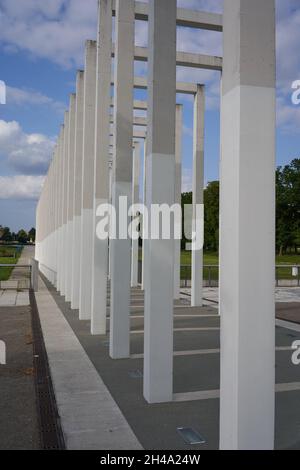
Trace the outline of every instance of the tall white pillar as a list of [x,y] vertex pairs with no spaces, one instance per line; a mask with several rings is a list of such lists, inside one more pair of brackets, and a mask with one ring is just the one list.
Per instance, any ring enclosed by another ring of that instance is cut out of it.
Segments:
[[[140,164],[141,146],[140,142],[135,142],[133,152],[133,166],[132,189],[132,204],[139,204],[139,188],[140,168]],[[138,277],[139,255],[139,239],[132,239],[131,267],[131,287],[138,287]],[[139,212],[135,211],[134,215],[134,219],[139,218]]]
[[[152,204],[166,204],[173,206],[175,199],[175,123],[176,101],[176,0],[149,0],[149,45],[148,94],[149,98],[148,111],[148,139],[147,172],[147,206],[149,211]],[[146,240],[145,318],[144,323],[144,397],[150,403],[171,401],[173,394],[173,308],[174,286],[174,240],[171,236],[170,240]],[[152,222],[150,217],[150,230]]]
[[275,217],[275,4],[274,0],[224,0],[224,65],[222,81],[222,146],[221,169],[221,247],[220,298],[221,320],[221,390],[220,413],[220,449],[274,449],[275,321],[274,289]]
[[[204,130],[205,108],[205,92],[204,86],[198,85],[196,94],[194,98],[194,122],[193,145],[193,206],[192,221],[193,231],[195,231],[197,226],[196,221],[196,206],[204,203]],[[203,249],[194,249],[192,252],[192,272],[191,295],[191,306],[203,306]]]
[[[111,161],[109,164],[109,204],[112,205],[112,188],[113,174],[113,170],[112,166],[113,164]],[[111,248],[110,243],[109,241],[108,260],[108,278],[110,281],[111,277]],[[109,223],[111,228],[111,213]]]
[[[132,158],[133,109],[134,63],[134,28],[135,24],[134,17],[135,2],[131,0],[116,0],[116,38],[115,42],[114,115],[115,130],[114,134],[113,189],[113,205],[116,211],[118,221],[120,211],[128,228],[129,218],[119,206],[119,197],[127,197],[129,208],[131,204]],[[110,330],[110,357],[115,358],[121,358],[128,357],[130,353],[130,324],[129,319],[130,313],[131,241],[127,234],[126,239],[111,239],[111,285]],[[117,221],[117,233],[119,228]]]
[[69,158],[68,181],[68,203],[67,212],[67,262],[66,269],[67,267],[66,280],[66,301],[71,301],[72,283],[73,261],[73,234],[74,226],[73,228],[74,206],[74,174],[75,140],[75,128],[76,106],[76,97],[75,93],[70,95],[69,120]]
[[[176,135],[175,166],[175,203],[181,205],[181,188],[182,180],[181,182],[182,174],[182,133],[183,115],[183,106],[177,103],[176,108]],[[175,246],[174,253],[174,299],[180,299],[180,286],[181,264],[181,239],[177,239],[173,241]]]
[[69,154],[68,150],[69,146],[69,111],[65,111],[64,128],[64,141],[63,158],[64,162],[63,175],[64,173],[63,182],[63,193],[62,224],[63,222],[62,231],[62,240],[61,263],[61,271],[62,275],[61,284],[61,295],[64,296],[65,294],[66,283],[67,261],[67,229],[66,231],[67,223],[67,206],[68,184],[68,164]]
[[58,195],[57,193],[58,199],[58,226],[57,253],[57,290],[60,291],[61,283],[61,261],[62,239],[62,209],[63,203],[62,205],[63,185],[63,156],[64,134],[64,124],[61,127],[59,139],[58,143],[59,165],[59,178]]
[[86,41],[86,48],[84,84],[83,141],[83,152],[82,173],[83,177],[82,190],[82,206],[81,229],[80,280],[79,315],[81,320],[87,320],[91,318],[92,280],[93,229],[94,229],[93,213],[94,201],[94,183],[95,129],[96,93],[96,70],[97,48],[96,41]]
[[72,309],[79,309],[80,265],[81,242],[81,212],[82,190],[82,170],[83,148],[83,110],[84,88],[84,71],[78,71],[76,81],[76,104],[75,127],[75,147],[74,152],[75,156],[74,169],[74,185],[73,200],[74,208],[73,231],[72,256],[73,269],[72,270],[71,303]]
[[[147,175],[147,137],[144,141],[144,149],[143,170],[143,202],[145,208],[146,206],[146,197]],[[144,222],[144,217],[142,216],[143,237],[142,248],[142,281],[141,288],[144,292],[145,286],[145,269],[146,247],[144,235],[144,231],[145,227]]]
[[108,240],[100,240],[96,235],[96,225],[97,221],[96,212],[99,205],[108,203],[109,195],[109,172],[108,170],[109,148],[111,89],[111,60],[112,38],[112,0],[100,0],[99,5],[98,40],[97,45],[97,64],[96,105],[95,162],[95,169],[94,174],[95,178],[94,217],[93,246],[92,281],[92,307],[91,330],[92,334],[106,334],[107,292],[108,262]]
[[54,199],[54,253],[53,253],[55,269],[54,278],[54,286],[57,287],[57,283],[58,261],[58,242],[59,220],[59,215],[58,211],[59,203],[58,195],[59,189],[59,184],[60,172],[59,167],[60,163],[59,146],[59,137],[58,137],[55,150],[55,176]]

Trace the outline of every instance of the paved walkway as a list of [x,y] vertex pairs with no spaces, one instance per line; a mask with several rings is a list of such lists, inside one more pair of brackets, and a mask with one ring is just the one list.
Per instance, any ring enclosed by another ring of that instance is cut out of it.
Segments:
[[31,450],[40,448],[37,407],[36,406],[36,400],[33,359],[33,342],[31,324],[31,315],[30,306],[20,307],[0,308],[0,340],[4,341],[6,345],[6,365],[0,365],[0,450]]
[[[16,267],[12,272],[9,281],[3,282],[0,284],[8,287],[0,290],[0,307],[25,306],[29,305],[29,295],[28,291],[30,280],[29,274],[29,270],[24,268],[20,268]],[[30,264],[30,261],[34,256],[35,247],[31,246],[25,246],[22,251],[22,253],[16,265],[26,266]]]
[[49,292],[44,282],[40,278],[39,291],[35,294],[46,348],[59,412],[67,449],[72,450],[134,450],[141,449],[141,445],[123,415],[92,363]]
[[[220,350],[220,320],[215,309],[211,305],[204,308],[193,308],[177,304],[174,309],[174,398],[172,403],[149,405],[143,397],[143,293],[137,289],[132,289],[131,300],[131,357],[123,360],[111,360],[108,353],[109,345],[109,336],[90,336],[90,322],[78,320],[78,311],[71,310],[69,306],[50,284],[46,284],[56,304],[55,319],[63,317],[68,323],[69,331],[64,322],[64,327],[68,333],[73,332],[93,367],[100,379],[105,385],[118,408],[144,449],[169,450],[187,450],[218,449]],[[300,337],[300,332],[277,326],[276,334],[276,449],[300,449],[299,423],[300,419],[300,368],[292,364],[292,343]],[[204,445],[188,446],[177,432],[177,427],[191,427],[200,433],[206,441]],[[74,387],[74,381],[67,372],[67,358],[59,370],[59,380],[66,385],[70,379],[70,387]],[[51,341],[51,351],[53,355],[56,347],[61,348],[62,337],[55,339],[58,331],[49,327],[48,334]],[[79,403],[69,401],[69,416],[77,416]],[[95,404],[87,407],[88,413],[98,413],[101,406]],[[86,375],[82,364],[77,361],[77,374]],[[82,395],[80,413],[84,412],[86,403]],[[51,318],[52,308],[40,314]],[[78,427],[81,418],[72,422]],[[109,305],[107,321],[109,329]],[[72,350],[68,359],[71,363]],[[92,432],[87,438],[94,438]]]
[[[277,303],[289,303],[300,302],[300,288],[296,287],[292,288],[279,287],[275,289],[275,299]],[[213,303],[218,304],[219,298],[219,288],[203,288],[203,295],[205,299],[204,301],[204,305],[213,305]],[[181,288],[182,298],[189,298],[191,292],[191,288]]]

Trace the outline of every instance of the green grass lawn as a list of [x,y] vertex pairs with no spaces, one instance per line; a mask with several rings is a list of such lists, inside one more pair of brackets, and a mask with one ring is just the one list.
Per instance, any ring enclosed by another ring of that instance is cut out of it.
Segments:
[[[293,277],[291,268],[284,267],[283,265],[300,265],[300,255],[292,254],[288,254],[281,256],[276,256],[276,266],[283,266],[277,269],[277,275],[278,279],[288,280],[297,278]],[[217,252],[204,252],[204,279],[218,280],[218,270],[219,256]],[[191,251],[181,251],[181,279],[186,280],[191,279]],[[139,259],[142,260],[142,250],[140,249],[139,255]]]
[[[292,271],[290,267],[284,267],[283,265],[300,265],[300,255],[290,254],[282,256],[276,256],[276,266],[283,266],[277,269],[277,278],[285,280],[298,279],[292,276]],[[204,265],[212,266],[216,266],[216,268],[212,267],[208,268],[204,266],[204,279],[208,280],[209,278],[213,280],[218,280],[218,268],[217,268],[219,261],[218,253],[207,252],[209,253],[204,253]],[[181,253],[181,279],[191,279],[191,252],[185,252],[185,251]]]
[[8,246],[0,246],[0,258],[6,258],[8,257],[13,258],[15,257],[17,252],[16,248]]
[[[294,255],[287,254],[280,257],[281,256],[276,256],[276,265],[297,265],[297,263],[300,267],[300,255],[298,255],[292,254]],[[204,255],[204,265],[218,265],[219,261],[219,258],[218,253],[212,252],[205,252]],[[190,265],[191,263],[191,252],[182,251],[181,256],[181,264],[184,265]]]
[[[21,254],[22,250],[17,250],[16,248],[10,247],[0,247],[0,265],[2,264],[8,264],[15,265],[17,262]],[[6,267],[2,267],[0,266],[0,281],[4,281],[8,280],[10,276],[13,269],[13,268]]]

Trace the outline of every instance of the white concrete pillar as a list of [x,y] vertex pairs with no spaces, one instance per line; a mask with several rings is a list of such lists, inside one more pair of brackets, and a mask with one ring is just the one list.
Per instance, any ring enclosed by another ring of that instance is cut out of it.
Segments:
[[56,165],[57,177],[56,200],[56,250],[55,254],[56,274],[56,282],[55,286],[58,290],[59,265],[59,247],[60,225],[60,196],[61,178],[62,174],[61,173],[61,157],[60,153],[61,133],[61,129],[57,141],[57,161]]
[[[175,199],[175,128],[176,92],[176,0],[149,0],[149,36],[148,93],[149,98],[148,109],[148,144],[147,167],[147,203],[148,211],[152,204],[166,204],[173,206]],[[174,286],[174,240],[171,236],[171,240],[146,240],[145,318],[144,323],[144,397],[150,403],[171,401],[173,394],[173,308]],[[152,224],[151,217],[149,222],[150,230]]]
[[[176,140],[175,161],[175,203],[181,205],[181,195],[182,173],[182,137],[183,115],[183,106],[177,103],[176,108],[176,132],[175,136]],[[174,242],[175,249],[174,250],[174,299],[180,299],[180,285],[181,263],[181,240],[177,238]]]
[[[109,163],[109,203],[111,206],[112,202],[112,190],[113,172],[112,163],[113,162]],[[109,241],[108,260],[108,278],[110,281],[111,277],[111,250],[110,243]],[[111,227],[111,225],[111,217],[110,221],[109,222]],[[112,216],[111,215],[110,213],[110,217]]]
[[275,326],[274,283],[275,223],[275,26],[275,0],[224,0],[224,64],[222,82],[222,146],[221,169],[221,252],[220,265],[221,360],[220,443],[220,449],[273,449],[274,443]]
[[[144,148],[143,169],[143,202],[145,208],[146,206],[146,196],[147,174],[147,139],[145,139],[144,142]],[[146,247],[144,235],[144,231],[145,227],[144,222],[144,218],[142,217],[143,236],[142,251],[142,277],[141,290],[143,290],[144,292],[145,286],[145,261],[146,255],[145,251]]]
[[74,173],[74,183],[73,200],[74,208],[73,231],[72,254],[72,261],[73,265],[72,274],[71,297],[71,305],[72,309],[79,309],[80,268],[81,264],[80,262],[81,246],[80,240],[81,234],[81,213],[82,191],[82,172],[83,150],[83,110],[84,88],[84,71],[78,71],[76,81],[76,101],[75,124]]
[[56,146],[55,157],[55,187],[54,191],[55,205],[55,209],[54,232],[54,254],[55,274],[54,285],[57,289],[58,264],[58,250],[59,228],[59,194],[60,178],[61,174],[60,169],[60,158],[59,147],[60,135],[57,140]]
[[112,0],[101,0],[99,3],[99,12],[97,52],[97,72],[96,95],[96,103],[95,164],[95,169],[94,174],[95,178],[94,217],[93,244],[92,285],[92,306],[91,329],[92,334],[106,334],[107,294],[108,260],[108,240],[100,240],[96,235],[96,227],[97,221],[96,212],[99,205],[108,203],[109,195],[109,173],[108,169],[110,118],[111,88],[111,60],[112,38]]
[[[139,190],[140,168],[140,164],[141,146],[140,142],[135,142],[133,152],[133,165],[132,188],[132,204],[139,204]],[[138,280],[139,253],[139,239],[132,239],[131,267],[131,287],[137,287],[139,283]],[[135,211],[133,219],[139,218],[139,212]]]
[[62,243],[63,237],[62,239],[63,227],[63,194],[64,172],[64,156],[63,152],[64,146],[64,125],[62,125],[60,134],[59,143],[59,155],[60,163],[59,170],[60,172],[58,198],[59,200],[58,214],[59,212],[59,221],[58,244],[57,267],[58,270],[57,285],[57,291],[61,291],[62,274],[61,269],[62,271]]
[[[115,130],[114,134],[113,183],[113,204],[115,208],[118,220],[120,211],[128,227],[129,219],[119,205],[119,197],[127,197],[129,208],[131,204],[132,160],[133,108],[134,64],[134,35],[135,29],[134,14],[135,2],[131,0],[116,0],[116,28],[114,78],[114,118]],[[131,241],[127,234],[127,239],[112,239],[110,244],[111,248],[111,285],[110,330],[110,357],[115,358],[129,357],[130,335],[130,313]],[[117,221],[117,233],[119,228]]]
[[96,87],[96,71],[97,49],[96,41],[86,41],[86,48],[84,84],[84,101],[83,124],[83,150],[82,173],[83,177],[82,186],[82,206],[81,231],[80,278],[79,309],[79,319],[84,320],[91,319],[92,281],[92,273],[93,235],[94,223],[93,219],[94,195],[94,178],[95,136]]
[[73,261],[73,233],[74,229],[73,225],[74,211],[74,182],[75,172],[74,168],[75,156],[75,129],[76,107],[76,94],[70,94],[69,119],[69,157],[68,180],[68,192],[67,225],[67,238],[68,242],[66,247],[67,253],[67,262],[66,269],[67,267],[66,282],[66,301],[71,302],[72,283]]
[[63,153],[64,165],[63,172],[64,176],[63,183],[63,216],[62,239],[61,264],[61,271],[62,275],[61,284],[61,295],[64,296],[66,291],[66,274],[67,270],[66,265],[68,261],[67,258],[67,212],[68,178],[68,168],[69,150],[68,152],[69,144],[69,111],[65,111],[64,130],[64,148]]
[[[193,145],[193,188],[192,186],[193,196],[192,231],[196,231],[196,206],[204,203],[204,130],[205,108],[205,92],[204,86],[199,85],[194,100],[194,122]],[[192,251],[192,272],[191,295],[191,306],[194,307],[203,305],[203,249],[196,249]]]

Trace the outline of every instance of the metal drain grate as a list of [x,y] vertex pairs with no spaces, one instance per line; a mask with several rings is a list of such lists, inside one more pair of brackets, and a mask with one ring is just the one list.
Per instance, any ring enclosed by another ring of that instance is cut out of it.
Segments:
[[182,437],[186,444],[193,445],[205,444],[206,442],[205,440],[195,429],[191,428],[184,427],[180,427],[176,429],[178,430],[177,431],[181,437]]
[[37,398],[39,422],[41,443],[42,449],[47,450],[65,450],[65,444],[59,416],[49,367],[47,354],[42,333],[40,321],[34,292],[30,290],[30,300],[32,315],[33,348],[35,377],[35,385]]

